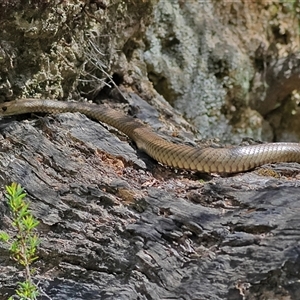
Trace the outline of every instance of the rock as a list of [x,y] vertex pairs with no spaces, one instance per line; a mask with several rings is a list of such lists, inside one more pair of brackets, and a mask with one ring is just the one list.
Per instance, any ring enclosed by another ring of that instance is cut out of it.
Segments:
[[[266,297],[271,294],[277,299],[287,294],[295,300],[299,292],[299,277],[295,267],[299,261],[299,217],[300,201],[298,193],[300,183],[294,177],[300,166],[296,164],[281,164],[271,172],[278,174],[278,178],[259,175],[255,171],[230,177],[213,177],[207,182],[201,182],[187,172],[171,170],[152,163],[153,174],[147,171],[137,152],[100,125],[79,114],[66,113],[28,121],[3,120],[1,126],[1,186],[15,180],[26,188],[31,209],[40,222],[39,231],[42,242],[38,253],[39,259],[35,265],[39,273],[35,277],[44,293],[53,299],[164,299],[237,299]],[[1,298],[13,292],[16,280],[10,280],[16,270],[6,249],[1,243],[2,263]],[[6,203],[1,202],[1,215],[7,220],[1,224],[1,230],[10,230]],[[161,182],[152,175],[159,173],[166,178]]]

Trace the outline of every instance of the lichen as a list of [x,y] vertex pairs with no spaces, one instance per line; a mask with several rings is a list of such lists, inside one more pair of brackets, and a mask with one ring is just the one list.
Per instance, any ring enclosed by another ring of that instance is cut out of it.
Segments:
[[[129,1],[88,1],[84,0],[60,1],[35,0],[31,1],[19,0],[0,0],[0,14],[1,18],[0,45],[1,66],[0,75],[0,101],[23,97],[40,97],[64,99],[69,98],[77,98],[88,93],[103,83],[108,74],[112,74],[121,48],[138,29],[137,25],[144,19],[148,19],[152,8],[150,1],[137,2],[133,0]],[[105,66],[105,73],[100,69],[92,68],[89,63],[89,49],[91,40],[104,55],[97,58],[102,61]],[[91,74],[95,80],[89,79]]]

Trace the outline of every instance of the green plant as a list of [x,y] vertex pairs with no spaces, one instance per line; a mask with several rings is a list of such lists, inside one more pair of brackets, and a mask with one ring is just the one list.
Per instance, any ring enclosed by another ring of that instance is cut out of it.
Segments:
[[12,259],[13,259],[24,268],[25,282],[18,282],[18,287],[16,290],[16,295],[9,298],[9,300],[13,299],[28,300],[36,299],[39,293],[38,288],[32,280],[32,274],[36,271],[31,268],[31,264],[38,258],[36,255],[37,248],[40,242],[38,236],[35,231],[39,223],[34,217],[29,210],[29,204],[24,199],[26,195],[23,188],[18,183],[12,183],[10,186],[6,186],[6,197],[12,213],[12,225],[16,231],[16,236],[12,238],[5,232],[0,232],[0,240],[8,244]]

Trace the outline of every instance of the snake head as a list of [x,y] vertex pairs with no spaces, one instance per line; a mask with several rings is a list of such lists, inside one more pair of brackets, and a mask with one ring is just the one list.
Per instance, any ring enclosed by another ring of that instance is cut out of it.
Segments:
[[7,110],[7,105],[5,103],[1,103],[3,104],[0,104],[0,115],[3,116],[4,116]]
[[0,104],[0,118],[1,116],[3,117],[7,116],[23,114],[31,112],[34,112],[34,105],[35,101],[32,100],[34,99],[22,99],[13,101],[7,102],[5,102]]
[[12,101],[10,102],[5,102],[0,104],[0,116],[5,117],[3,116],[8,116],[18,114],[20,114],[17,109],[18,105],[17,106],[17,101]]

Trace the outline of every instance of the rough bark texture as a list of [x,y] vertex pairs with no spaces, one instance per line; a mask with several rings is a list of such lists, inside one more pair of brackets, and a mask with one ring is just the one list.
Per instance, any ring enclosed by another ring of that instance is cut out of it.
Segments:
[[[229,178],[212,178],[206,183],[185,172],[176,172],[157,165],[147,157],[138,153],[100,125],[79,114],[68,113],[29,121],[4,120],[1,125],[1,182],[17,181],[26,187],[33,212],[41,222],[39,229],[42,243],[38,254],[40,258],[35,265],[39,273],[35,277],[43,291],[53,299],[265,299],[296,299],[299,294],[299,223],[299,181],[296,176],[300,169],[299,165],[278,165],[273,169],[265,169]],[[23,279],[8,256],[7,248],[1,245],[1,298],[13,292],[16,281]],[[1,229],[10,230],[7,205],[1,201]],[[145,116],[153,112],[143,110]]]
[[[39,233],[42,241],[38,254],[35,278],[44,294],[41,299],[191,299],[298,299],[300,292],[300,227],[299,164],[279,164],[262,168],[252,172],[228,177],[201,175],[162,167],[138,150],[125,136],[82,115],[66,113],[54,116],[22,116],[2,120],[0,124],[0,187],[15,180],[25,187],[33,214],[40,220]],[[196,138],[216,137],[225,141],[238,141],[243,137],[289,140],[299,137],[298,94],[292,90],[297,88],[299,65],[297,37],[299,10],[296,3],[273,3],[269,1],[158,1],[152,0],[46,1],[0,1],[0,95],[1,101],[30,96],[64,99],[95,98],[134,115],[171,140],[195,144]],[[0,242],[0,299],[7,299],[14,291],[17,281],[23,280],[22,273],[10,259],[7,246]],[[0,202],[1,230],[11,231],[8,207],[3,196]],[[168,101],[184,114],[189,123],[170,105]]]

